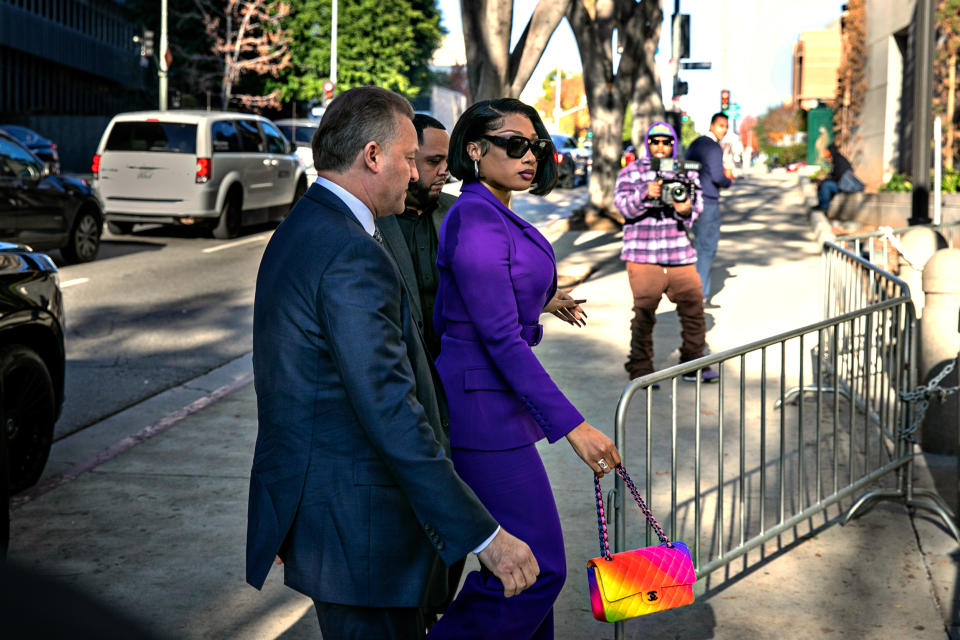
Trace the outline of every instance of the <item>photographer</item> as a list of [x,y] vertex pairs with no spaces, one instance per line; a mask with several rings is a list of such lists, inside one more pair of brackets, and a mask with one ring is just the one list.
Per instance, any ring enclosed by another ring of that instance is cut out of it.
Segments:
[[[677,135],[669,124],[657,121],[647,131],[642,156],[622,169],[617,180],[614,196],[615,204],[625,218],[621,259],[625,261],[634,301],[634,317],[631,323],[631,344],[626,369],[631,379],[653,372],[653,328],[656,321],[656,310],[664,293],[676,306],[681,325],[680,361],[685,362],[701,357],[705,348],[705,323],[701,282],[696,270],[696,251],[691,240],[690,230],[704,208],[697,164],[677,161]],[[708,367],[700,371],[701,382],[714,382],[719,375]],[[696,374],[684,375],[685,380],[696,381]]]

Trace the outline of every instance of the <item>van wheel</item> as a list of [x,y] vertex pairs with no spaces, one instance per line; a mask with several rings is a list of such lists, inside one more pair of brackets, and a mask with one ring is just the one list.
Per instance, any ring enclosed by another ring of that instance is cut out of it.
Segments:
[[61,255],[68,264],[84,263],[95,259],[99,249],[102,230],[100,219],[94,210],[87,208],[78,212],[73,228],[70,233],[68,244],[61,248]]
[[6,345],[0,349],[0,374],[3,392],[1,397],[3,421],[2,427],[6,431],[9,466],[10,494],[17,493],[34,485],[39,480],[48,457],[52,441],[56,412],[56,397],[51,377],[44,362],[32,349],[19,345]]
[[213,236],[217,239],[231,239],[238,236],[241,228],[240,211],[235,198],[228,196],[225,200],[221,210],[217,225],[213,228]]
[[123,235],[130,234],[133,229],[134,223],[130,222],[121,222],[111,221],[106,223],[108,229],[112,234],[119,235]]

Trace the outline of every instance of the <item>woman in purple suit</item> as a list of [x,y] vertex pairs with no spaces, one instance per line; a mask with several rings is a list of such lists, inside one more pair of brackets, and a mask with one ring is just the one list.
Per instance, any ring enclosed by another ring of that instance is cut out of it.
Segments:
[[442,350],[436,363],[449,401],[451,454],[457,471],[501,525],[531,546],[541,571],[535,582],[516,596],[506,598],[503,584],[486,569],[469,574],[463,588],[429,635],[430,640],[480,638],[520,640],[553,638],[553,605],[563,586],[566,570],[562,532],[552,490],[535,443],[545,437],[552,443],[564,437],[594,473],[601,476],[621,462],[613,441],[588,424],[557,387],[533,353],[541,337],[540,314],[562,308],[578,319],[580,309],[569,297],[557,294],[556,258],[545,237],[509,209],[512,192],[529,190],[538,196],[550,192],[558,177],[551,140],[535,109],[517,100],[505,98],[473,104],[462,116],[452,132],[449,154],[450,173],[463,180],[460,197],[449,211],[440,230],[438,255],[439,285],[434,318]]

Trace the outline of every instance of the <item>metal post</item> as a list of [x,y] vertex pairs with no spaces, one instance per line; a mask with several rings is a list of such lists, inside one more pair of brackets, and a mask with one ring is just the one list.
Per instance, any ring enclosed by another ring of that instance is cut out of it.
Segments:
[[937,116],[934,120],[933,128],[934,150],[934,176],[933,193],[934,197],[933,208],[933,221],[935,225],[941,225],[941,190],[942,168],[942,130],[941,117]]
[[[679,77],[681,36],[680,29],[680,21],[678,17],[680,14],[680,0],[675,0],[674,5],[674,12],[671,22],[672,27],[671,32],[671,46],[672,58],[674,62],[673,67],[673,91],[676,91]],[[673,95],[673,101],[674,109],[677,110],[679,96]]]
[[168,84],[168,67],[166,57],[168,46],[168,0],[162,0],[161,5],[161,29],[159,51],[159,69],[158,73],[159,81],[159,110],[163,111],[167,110]]
[[930,140],[932,136],[932,84],[933,68],[935,0],[917,0],[916,42],[914,52],[914,81],[912,161],[913,194],[912,203],[912,215],[908,222],[912,225],[919,224],[929,224],[930,164]]
[[331,52],[330,75],[330,79],[334,84],[336,88],[337,78],[337,38],[338,16],[338,0],[332,0],[332,15],[331,38]]

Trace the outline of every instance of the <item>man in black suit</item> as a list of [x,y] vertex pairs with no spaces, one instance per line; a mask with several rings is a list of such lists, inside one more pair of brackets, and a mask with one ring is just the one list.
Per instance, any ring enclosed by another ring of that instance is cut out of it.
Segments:
[[283,564],[285,584],[313,598],[324,638],[423,638],[422,607],[435,606],[447,596],[446,567],[472,551],[502,581],[509,596],[533,584],[539,569],[527,545],[499,527],[451,467],[436,404],[429,402],[430,369],[395,265],[380,245],[373,219],[401,212],[408,183],[417,178],[414,160],[417,148],[412,109],[406,99],[383,89],[364,87],[347,91],[329,105],[312,142],[319,177],[273,235],[259,268],[254,313],[254,366],[259,428],[251,475],[247,546],[247,581],[260,589],[276,555]]
[[456,200],[455,196],[441,191],[450,176],[447,161],[449,138],[443,124],[431,116],[419,113],[414,116],[413,122],[418,136],[419,148],[416,159],[418,180],[412,183],[407,193],[404,211],[395,217],[383,220],[396,220],[411,259],[420,308],[425,319],[423,327],[426,347],[431,360],[435,362],[440,350],[440,338],[435,331],[432,320],[439,278],[436,263],[438,247],[438,232],[445,214]]

